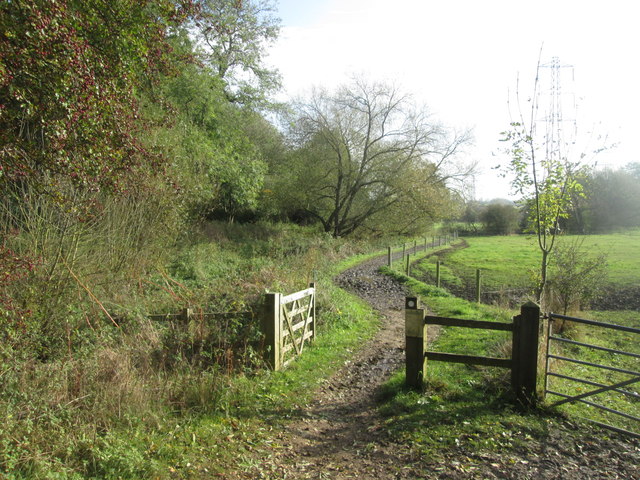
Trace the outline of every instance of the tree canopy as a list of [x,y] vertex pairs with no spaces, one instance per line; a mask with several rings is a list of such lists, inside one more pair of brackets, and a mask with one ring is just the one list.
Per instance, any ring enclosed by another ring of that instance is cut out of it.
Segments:
[[201,0],[197,3],[200,8],[195,23],[200,50],[199,57],[225,84],[225,93],[228,99],[237,103],[253,105],[265,103],[269,95],[280,87],[280,76],[276,70],[265,65],[264,58],[265,49],[276,40],[279,33],[279,20],[274,14],[277,9],[271,0],[240,1],[236,0]]
[[432,120],[425,110],[416,109],[410,97],[391,85],[356,79],[332,93],[318,88],[307,101],[296,102],[289,137],[296,149],[282,172],[297,186],[286,194],[288,204],[322,223],[324,230],[335,236],[348,235],[361,228],[380,229],[370,222],[384,224],[383,217],[395,207],[412,208],[405,212],[405,218],[411,222],[427,217],[433,221],[443,215],[443,204],[450,205],[449,179],[469,174],[468,170],[448,170],[460,148],[469,140],[467,134],[449,138],[447,131]]

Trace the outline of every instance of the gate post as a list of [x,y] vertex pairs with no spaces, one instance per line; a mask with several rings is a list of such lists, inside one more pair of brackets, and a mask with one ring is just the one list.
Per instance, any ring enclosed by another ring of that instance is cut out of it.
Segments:
[[312,317],[312,321],[311,325],[312,331],[312,335],[310,339],[313,343],[316,339],[317,330],[316,307],[316,303],[317,293],[315,281],[309,284],[309,288],[313,288],[313,293],[310,300],[311,304],[310,313]]
[[273,370],[279,370],[281,367],[281,321],[280,314],[281,308],[280,304],[281,298],[281,293],[265,293],[264,311],[262,318],[262,330],[264,337],[264,359]]
[[419,301],[418,297],[406,297],[405,304],[405,332],[406,378],[405,382],[407,386],[416,389],[422,389],[426,372],[426,362],[427,330],[424,318],[424,309],[419,309],[418,306]]
[[513,322],[512,374],[512,387],[518,400],[527,406],[534,406],[537,400],[537,376],[540,318],[540,307],[532,302],[528,302],[522,306],[520,315],[514,317]]

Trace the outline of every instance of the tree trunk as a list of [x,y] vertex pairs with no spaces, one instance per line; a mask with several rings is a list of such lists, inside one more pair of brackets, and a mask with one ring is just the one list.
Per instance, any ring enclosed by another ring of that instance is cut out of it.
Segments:
[[543,248],[542,252],[541,271],[540,269],[541,276],[538,293],[538,303],[543,310],[547,310],[545,290],[546,291],[547,278],[548,262],[549,251]]

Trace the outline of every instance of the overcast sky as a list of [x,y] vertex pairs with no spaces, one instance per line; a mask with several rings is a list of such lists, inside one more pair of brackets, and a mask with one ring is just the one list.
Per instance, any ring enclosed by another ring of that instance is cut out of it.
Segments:
[[426,103],[439,121],[454,128],[473,128],[476,144],[468,149],[469,158],[478,161],[482,172],[476,183],[476,197],[483,199],[508,196],[509,189],[506,181],[497,179],[491,167],[499,163],[500,133],[509,125],[508,92],[515,90],[518,75],[525,86],[533,80],[540,50],[543,45],[543,64],[558,56],[561,64],[573,66],[562,69],[563,102],[576,99],[578,132],[583,139],[590,135],[593,148],[617,143],[618,147],[596,157],[599,165],[620,166],[640,158],[635,149],[635,139],[640,133],[640,68],[637,51],[640,46],[636,1],[512,0],[279,0],[279,13],[283,27],[277,44],[271,48],[268,62],[279,69],[283,77],[285,97],[304,94],[314,85],[332,87],[345,82],[352,74],[365,75],[373,79],[397,82],[420,103]]

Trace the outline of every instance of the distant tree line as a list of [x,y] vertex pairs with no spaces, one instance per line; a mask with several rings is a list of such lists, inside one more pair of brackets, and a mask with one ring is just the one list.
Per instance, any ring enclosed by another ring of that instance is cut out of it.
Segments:
[[[572,198],[568,217],[560,220],[560,230],[567,233],[580,234],[612,232],[610,231],[640,227],[640,163],[632,163],[618,169],[591,170],[583,174],[579,180],[582,187],[581,194]],[[527,228],[528,204],[519,204],[503,199],[495,199],[487,202],[475,201],[466,202],[458,219],[463,229],[472,234],[505,235],[525,232]]]

